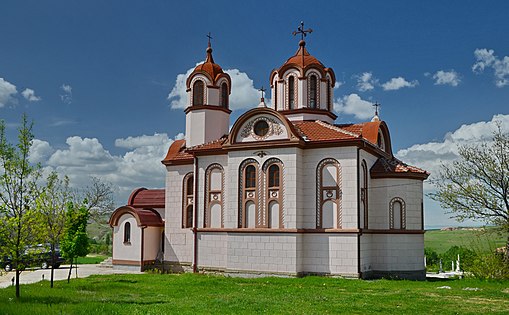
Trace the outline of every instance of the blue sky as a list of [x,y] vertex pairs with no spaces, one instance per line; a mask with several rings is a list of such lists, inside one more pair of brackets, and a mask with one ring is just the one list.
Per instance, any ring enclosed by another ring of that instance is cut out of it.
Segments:
[[[54,169],[69,174],[77,185],[85,184],[90,174],[111,181],[117,187],[117,203],[123,203],[130,190],[138,186],[159,187],[164,186],[164,169],[159,162],[170,142],[185,131],[185,115],[180,107],[184,74],[205,58],[208,31],[213,37],[214,59],[235,78],[231,122],[246,110],[258,104],[257,88],[268,85],[270,71],[279,66],[297,50],[298,39],[291,35],[301,20],[315,31],[306,38],[308,51],[336,72],[335,106],[338,116],[337,123],[367,121],[372,113],[370,102],[381,102],[381,118],[389,124],[395,154],[406,162],[437,172],[440,161],[447,162],[455,158],[457,145],[487,139],[494,128],[493,119],[509,124],[509,1],[499,1],[247,1],[2,1],[0,12],[1,43],[0,48],[0,117],[7,122],[9,135],[13,138],[22,113],[26,112],[35,122],[36,141],[33,152],[33,161],[41,162],[46,170]],[[426,200],[426,223],[432,225],[452,223],[438,206]]]

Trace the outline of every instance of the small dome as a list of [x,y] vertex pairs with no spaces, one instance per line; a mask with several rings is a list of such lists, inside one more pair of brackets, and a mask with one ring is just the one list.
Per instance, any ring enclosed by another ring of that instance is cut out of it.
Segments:
[[305,47],[306,42],[302,39],[299,43],[299,48],[295,54],[295,55],[289,58],[282,67],[289,65],[296,65],[302,68],[305,68],[310,65],[317,65],[321,67],[321,68],[325,68],[325,66],[313,56],[309,54],[309,53]]
[[214,63],[214,61],[212,55],[212,48],[209,46],[206,51],[207,53],[206,61],[204,63],[197,66],[196,67],[193,72],[198,72],[203,71],[209,74],[212,78],[214,80],[216,79],[217,75],[224,73],[222,69],[218,64]]
[[279,78],[282,78],[288,69],[297,68],[302,76],[304,76],[308,69],[311,68],[315,69],[320,72],[324,79],[328,73],[331,79],[331,84],[334,84],[335,80],[335,76],[334,71],[330,68],[325,67],[320,61],[309,53],[306,48],[306,43],[303,39],[299,43],[299,47],[295,54],[288,59],[279,69],[274,69],[270,76],[270,82],[273,83],[274,77],[277,73]]

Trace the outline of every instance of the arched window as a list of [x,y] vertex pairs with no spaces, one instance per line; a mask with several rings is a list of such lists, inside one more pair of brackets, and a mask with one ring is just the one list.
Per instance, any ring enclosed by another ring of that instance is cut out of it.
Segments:
[[130,222],[126,222],[124,225],[124,243],[129,244],[130,244],[131,240],[131,226]]
[[258,173],[258,163],[253,159],[248,159],[241,163],[239,170],[239,199],[238,228],[252,228],[260,226],[260,218],[257,214],[259,198],[260,198],[258,191],[257,179]]
[[225,108],[228,108],[228,86],[226,82],[223,82],[221,85],[221,106]]
[[268,187],[279,187],[280,174],[280,170],[278,165],[274,164],[269,167],[269,183]]
[[395,197],[390,201],[389,208],[389,229],[406,229],[406,207],[405,203],[403,199],[399,197]]
[[223,228],[223,212],[224,204],[223,206],[224,194],[224,178],[223,167],[219,164],[212,164],[207,168],[205,176],[205,189],[206,193],[205,198],[204,227],[217,228]]
[[263,204],[265,211],[259,215],[261,215],[261,226],[269,228],[284,228],[283,203],[283,185],[282,176],[283,164],[278,158],[271,158],[265,162],[263,169],[265,188]]
[[361,201],[360,214],[360,221],[359,227],[367,229],[368,227],[368,176],[367,165],[364,159],[361,165],[360,188],[360,197]]
[[309,81],[309,107],[313,109],[317,108],[317,78],[315,75],[311,75]]
[[316,213],[316,228],[329,228],[342,229],[342,206],[341,201],[342,197],[341,182],[341,168],[339,162],[331,157],[323,160],[318,164],[317,169],[316,182],[317,180]]
[[183,180],[183,192],[182,207],[183,205],[182,212],[182,228],[190,228],[193,226],[194,206],[193,208],[194,202],[194,178],[193,173],[187,173]]
[[295,81],[294,76],[289,76],[288,81],[288,109],[290,109],[290,110],[295,108]]
[[278,83],[277,80],[274,86],[274,109],[277,110],[278,110]]
[[203,81],[199,80],[197,80],[193,85],[193,104],[191,105],[204,105],[204,85]]
[[250,165],[246,167],[245,174],[245,188],[252,188],[256,187],[256,168],[252,165]]

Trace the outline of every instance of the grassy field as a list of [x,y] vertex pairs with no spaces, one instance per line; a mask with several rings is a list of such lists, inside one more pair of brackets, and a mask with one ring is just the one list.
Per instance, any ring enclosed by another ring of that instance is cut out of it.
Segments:
[[508,237],[506,236],[494,233],[492,229],[488,229],[488,232],[478,229],[459,229],[457,230],[448,231],[434,230],[426,231],[425,236],[425,247],[433,249],[438,253],[442,253],[446,251],[454,245],[466,247],[478,251],[490,251],[496,248],[504,246]]
[[[310,314],[333,313],[364,314],[378,313],[389,314],[399,313],[412,314],[481,314],[492,313],[507,314],[509,309],[509,281],[501,282],[485,282],[474,280],[458,280],[439,282],[391,281],[387,280],[371,281],[349,280],[318,277],[292,278],[266,278],[250,279],[188,274],[174,275],[143,274],[145,275],[126,275],[94,276],[83,279],[72,280],[70,284],[63,282],[57,282],[54,289],[50,289],[47,282],[21,286],[21,301],[14,299],[14,287],[0,289],[0,314],[198,314],[227,314],[250,313],[291,314]],[[447,285],[450,289],[439,288]]]
[[85,257],[78,257],[78,264],[97,264],[103,261],[108,257],[104,255],[100,255],[90,254],[92,255],[88,255]]

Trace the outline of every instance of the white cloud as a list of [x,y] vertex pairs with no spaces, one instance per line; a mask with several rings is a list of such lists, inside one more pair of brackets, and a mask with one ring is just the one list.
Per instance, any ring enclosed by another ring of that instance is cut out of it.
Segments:
[[[509,115],[498,114],[494,116],[490,121],[486,122],[483,121],[462,126],[455,131],[447,133],[442,141],[432,142],[421,144],[417,144],[405,149],[399,150],[396,155],[405,162],[419,167],[431,172],[430,180],[438,175],[440,168],[443,163],[449,164],[458,158],[458,148],[463,145],[476,145],[490,140],[497,129],[497,123],[501,124],[504,132],[509,133]],[[427,189],[433,188],[428,184],[426,184]]]
[[[116,190],[116,199],[119,204],[125,204],[130,192],[136,187],[160,188],[164,187],[165,179],[165,168],[160,162],[165,156],[170,145],[174,141],[165,134],[155,134],[151,136],[145,135],[116,139],[114,144],[118,147],[126,148],[128,152],[118,155],[111,154],[96,138],[83,138],[78,136],[70,137],[66,140],[66,146],[57,150],[45,141],[35,139],[30,152],[30,160],[34,163],[41,163],[46,174],[53,170],[63,175],[68,175],[73,186],[77,187],[89,185],[90,175],[112,183]],[[175,138],[182,138],[183,134],[179,133]]]
[[154,136],[141,135],[143,136],[132,137],[117,139],[115,141],[115,146],[123,148],[132,149],[140,147],[163,145],[168,144],[168,137],[166,133],[162,134],[154,133]]
[[17,94],[17,91],[16,86],[7,81],[0,77],[0,108],[4,107],[7,103],[13,99],[13,96]]
[[461,81],[461,79],[458,73],[454,70],[447,71],[439,70],[434,74],[432,78],[435,80],[435,85],[443,85],[458,86]]
[[407,87],[412,88],[418,85],[418,81],[416,80],[410,82],[405,79],[406,78],[400,77],[395,77],[397,78],[393,78],[386,82],[382,84],[382,88],[386,91],[391,90],[398,90],[402,88]]
[[370,102],[362,99],[358,94],[352,93],[352,94],[341,97],[335,100],[334,104],[334,108],[336,112],[341,113],[352,115],[359,119],[367,119],[373,117],[374,113],[373,104]]
[[494,50],[490,49],[482,48],[484,49],[476,49],[474,52],[477,61],[472,67],[473,73],[481,73],[487,68],[492,68],[494,72],[495,79],[495,83],[497,87],[503,87],[509,84],[509,56],[506,56],[501,59],[494,55]]
[[40,101],[41,99],[42,98],[35,95],[35,91],[29,88],[26,88],[25,90],[21,92],[22,96],[27,100],[31,102],[36,101]]
[[61,84],[63,85],[59,88],[65,93],[63,94],[61,94],[60,97],[63,103],[70,104],[72,103],[72,88],[70,85],[66,84]]
[[[230,109],[234,110],[246,108],[256,107],[260,100],[260,92],[254,87],[253,80],[245,73],[237,69],[223,70],[230,75],[232,82],[230,101]],[[186,80],[193,71],[194,67],[188,70],[187,70],[185,74],[178,74],[174,85],[168,96],[168,100],[170,100],[170,105],[172,109],[182,109],[187,107],[188,102],[186,88]],[[269,104],[271,100],[265,98],[266,103]]]
[[30,162],[35,163],[42,163],[48,160],[49,158],[54,152],[55,151],[50,145],[47,141],[43,141],[38,139],[34,139],[32,143],[32,145],[30,149],[30,154],[29,158]]
[[355,76],[357,79],[357,87],[359,91],[363,92],[371,90],[373,90],[376,84],[377,86],[378,82],[378,79],[374,78],[372,72],[365,72],[360,75]]

